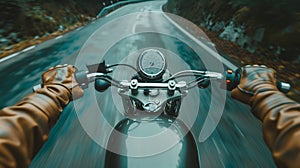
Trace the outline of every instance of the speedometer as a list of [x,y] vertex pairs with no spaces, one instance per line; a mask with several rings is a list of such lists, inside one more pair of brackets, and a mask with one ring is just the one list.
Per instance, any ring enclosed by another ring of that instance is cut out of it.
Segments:
[[139,69],[141,74],[145,77],[151,79],[156,79],[161,77],[164,73],[166,69],[166,62],[165,58],[161,52],[157,50],[153,49],[150,49],[146,50],[139,56],[138,61],[138,67]]

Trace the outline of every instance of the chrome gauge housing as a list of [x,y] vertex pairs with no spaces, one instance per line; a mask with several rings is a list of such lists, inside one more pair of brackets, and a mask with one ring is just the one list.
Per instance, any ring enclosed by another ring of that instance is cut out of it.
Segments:
[[142,77],[149,79],[156,79],[161,78],[164,73],[165,73],[166,67],[166,61],[164,55],[158,50],[152,49],[148,49],[141,53],[137,61],[137,65],[140,75],[142,75]]

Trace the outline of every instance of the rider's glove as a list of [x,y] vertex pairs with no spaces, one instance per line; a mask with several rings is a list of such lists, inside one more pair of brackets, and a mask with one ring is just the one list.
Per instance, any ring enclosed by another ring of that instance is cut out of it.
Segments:
[[252,99],[255,94],[258,94],[265,91],[278,90],[276,86],[275,70],[268,68],[265,66],[260,66],[256,65],[252,66],[248,65],[239,69],[238,71],[241,75],[241,78],[240,83],[236,88],[232,90],[231,95],[234,98],[242,102],[247,104],[252,105],[253,101]]
[[78,83],[76,82],[74,74],[76,70],[77,69],[73,66],[64,64],[66,65],[59,65],[55,67],[50,68],[50,69],[42,74],[42,77],[43,87],[47,87],[55,85],[59,85],[65,88],[66,88],[67,91],[70,92],[70,100],[74,100],[83,96],[83,90],[80,88]]
[[61,65],[50,69],[42,74],[43,87],[39,89],[35,90],[35,92],[27,96],[13,106],[5,108],[0,111],[0,167],[28,167],[32,159],[46,141],[48,137],[51,128],[55,124],[64,108],[70,101],[70,100],[78,98],[83,95],[83,91],[75,81],[74,77],[75,67],[68,65]]

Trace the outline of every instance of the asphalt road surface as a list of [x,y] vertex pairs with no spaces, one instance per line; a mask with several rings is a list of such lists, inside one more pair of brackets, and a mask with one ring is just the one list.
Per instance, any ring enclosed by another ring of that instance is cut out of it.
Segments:
[[[113,63],[131,61],[127,56],[143,48],[164,48],[181,57],[190,68],[197,69],[204,69],[207,62],[199,59],[198,55],[210,55],[206,48],[211,48],[211,43],[205,42],[204,38],[200,39],[207,47],[200,46],[171,22],[166,16],[161,13],[161,7],[165,2],[160,0],[127,5],[102,18],[97,19],[92,23],[67,34],[30,48],[7,60],[1,61],[0,66],[1,87],[0,92],[0,108],[12,105],[26,95],[32,92],[31,87],[40,82],[40,74],[50,67],[59,64],[74,64],[80,69],[84,69],[84,65],[98,62],[105,57],[106,62]],[[202,140],[198,138],[206,120],[210,106],[219,106],[211,103],[213,89],[200,90],[200,103],[199,110],[191,129],[198,146],[199,159],[201,167],[276,167],[270,153],[263,140],[261,129],[261,122],[252,116],[248,107],[230,98],[229,92],[226,96],[225,109],[216,114],[224,113],[218,122],[218,117],[210,116],[211,123],[218,123],[217,127],[207,139]],[[110,130],[105,130],[101,119],[97,120],[98,116],[92,108],[90,97],[96,97],[104,113],[104,117],[111,125],[115,125],[123,116],[119,113],[113,113],[117,110],[113,103],[113,97],[111,93],[96,93],[92,86],[85,91],[85,97],[69,104],[52,130],[49,138],[32,162],[31,167],[103,167],[104,163],[105,150],[99,144],[96,138],[107,140]],[[94,118],[93,124],[89,124],[90,128],[83,126],[85,122],[88,122]],[[218,60],[212,56],[206,61]],[[229,64],[225,63],[224,69],[228,68]],[[196,47],[198,51],[192,50]],[[90,129],[94,131],[86,131]]]

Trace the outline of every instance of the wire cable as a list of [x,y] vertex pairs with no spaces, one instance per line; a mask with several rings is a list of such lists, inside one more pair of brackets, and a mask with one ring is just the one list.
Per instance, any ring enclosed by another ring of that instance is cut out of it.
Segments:
[[128,64],[114,64],[112,65],[108,65],[107,68],[113,68],[111,67],[121,66],[128,67],[132,69],[137,72],[138,72],[140,71],[136,68]]

